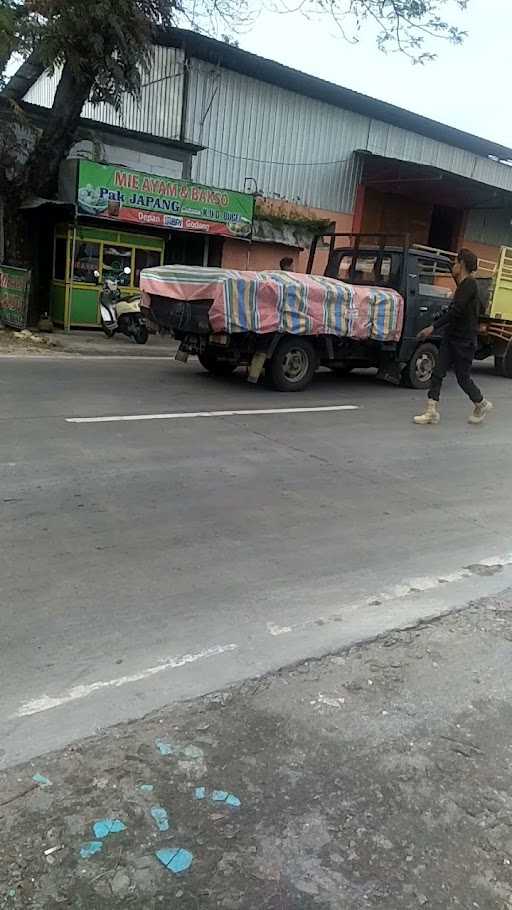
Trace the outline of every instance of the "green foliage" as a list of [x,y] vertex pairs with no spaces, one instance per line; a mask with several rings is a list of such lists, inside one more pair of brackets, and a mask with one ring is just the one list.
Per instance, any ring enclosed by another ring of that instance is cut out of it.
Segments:
[[68,63],[78,84],[89,84],[91,101],[105,101],[119,108],[123,94],[137,95],[140,87],[141,73],[149,63],[151,44],[151,31],[154,26],[169,26],[173,24],[176,6],[168,0],[66,0],[26,0],[22,3],[9,0],[0,0],[4,7],[14,7],[20,26],[17,34],[18,48],[21,52],[35,45],[50,72]]

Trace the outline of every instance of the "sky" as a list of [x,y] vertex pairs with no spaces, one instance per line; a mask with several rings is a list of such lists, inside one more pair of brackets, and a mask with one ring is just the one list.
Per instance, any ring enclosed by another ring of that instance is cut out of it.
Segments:
[[424,66],[414,65],[406,58],[398,54],[385,55],[376,49],[375,34],[369,27],[362,35],[359,45],[351,46],[337,33],[334,25],[307,20],[297,13],[285,15],[267,13],[261,15],[249,33],[237,36],[242,48],[311,74],[424,115],[512,148],[512,117],[510,113],[510,56],[512,52],[512,0],[470,0],[466,13],[458,12],[453,17],[469,34],[461,48],[442,41],[434,43],[439,59]]

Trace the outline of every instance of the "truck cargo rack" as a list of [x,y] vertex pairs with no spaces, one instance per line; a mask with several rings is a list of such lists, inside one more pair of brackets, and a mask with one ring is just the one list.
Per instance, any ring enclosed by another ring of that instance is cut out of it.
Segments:
[[[328,231],[315,237],[312,242],[306,272],[311,274],[319,242],[329,242],[329,255],[336,251],[344,249],[353,249],[355,253],[360,249],[369,246],[373,249],[377,249],[383,252],[388,249],[399,252],[414,249],[436,257],[444,257],[451,262],[455,261],[457,253],[416,243],[412,243],[410,235],[406,233],[392,234],[373,232],[344,232]],[[489,260],[478,257],[478,273],[481,278],[494,278],[500,266],[501,256],[499,261]],[[508,253],[506,266],[512,289],[512,248],[503,248],[502,253],[506,249]],[[348,242],[338,246],[337,241],[341,238]]]

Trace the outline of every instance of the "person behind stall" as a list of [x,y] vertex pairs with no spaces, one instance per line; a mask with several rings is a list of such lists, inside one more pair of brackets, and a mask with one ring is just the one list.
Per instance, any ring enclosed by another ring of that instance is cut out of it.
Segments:
[[285,271],[293,271],[293,265],[294,265],[292,257],[284,257],[280,262],[280,270]]
[[478,287],[475,277],[478,267],[478,260],[474,253],[467,249],[461,249],[452,270],[457,288],[448,310],[431,325],[422,330],[417,337],[424,341],[440,329],[444,330],[437,363],[433,372],[425,413],[414,418],[414,422],[419,425],[427,425],[438,424],[440,420],[438,405],[443,381],[449,369],[453,367],[459,385],[473,403],[474,408],[468,422],[479,425],[493,408],[493,404],[486,399],[471,377],[471,369],[476,350],[481,305]]

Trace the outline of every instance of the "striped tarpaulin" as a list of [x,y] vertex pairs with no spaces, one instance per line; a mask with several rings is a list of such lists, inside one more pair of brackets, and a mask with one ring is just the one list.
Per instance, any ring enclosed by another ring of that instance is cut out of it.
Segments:
[[277,271],[257,272],[178,266],[142,270],[140,284],[143,294],[188,301],[201,300],[213,300],[209,315],[213,332],[231,334],[243,332],[252,332],[260,334],[277,332],[304,335],[330,335],[385,342],[398,341],[401,335],[404,313],[404,301],[398,293],[389,289],[351,285],[329,278]]

